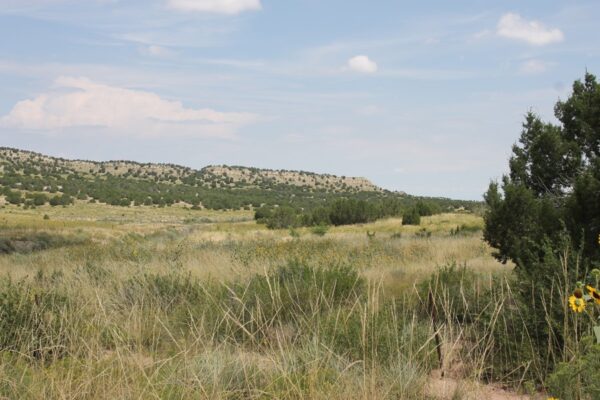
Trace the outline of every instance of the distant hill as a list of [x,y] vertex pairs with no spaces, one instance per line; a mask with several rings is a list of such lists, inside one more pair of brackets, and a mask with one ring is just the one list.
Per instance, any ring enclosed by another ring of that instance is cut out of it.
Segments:
[[366,191],[383,192],[383,190],[365,178],[350,177],[299,171],[262,169],[237,166],[208,166],[198,170],[174,164],[142,163],[120,160],[103,162],[83,160],[72,160],[54,157],[24,150],[2,147],[0,151],[0,173],[7,169],[12,172],[42,175],[55,173],[64,174],[75,174],[88,178],[96,178],[109,175],[133,179],[152,180],[156,182],[184,183],[215,188],[236,187],[249,187],[270,189],[275,185],[287,185],[305,189],[308,191],[317,190],[334,193],[342,193]]
[[365,178],[339,176],[299,171],[273,170],[236,166],[208,166],[199,170],[173,164],[140,163],[131,161],[106,161],[70,160],[12,148],[0,148],[0,199],[11,204],[33,207],[49,203],[53,205],[69,205],[75,202],[97,202],[120,206],[169,206],[177,204],[193,208],[224,209],[256,209],[263,206],[272,207],[286,206],[302,212],[331,204],[340,199],[362,200],[375,204],[386,215],[395,215],[422,199],[434,204],[437,210],[470,208],[481,203],[440,198],[423,198],[382,189]]

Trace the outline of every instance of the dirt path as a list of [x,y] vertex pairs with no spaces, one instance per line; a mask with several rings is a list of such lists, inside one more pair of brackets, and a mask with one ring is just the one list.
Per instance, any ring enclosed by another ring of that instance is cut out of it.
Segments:
[[535,400],[546,399],[541,395],[537,396],[521,395],[501,389],[492,385],[487,385],[464,379],[457,379],[449,377],[441,377],[439,369],[432,372],[426,387],[426,395],[438,400],[451,400],[457,398],[463,400],[478,400],[482,399],[489,400]]

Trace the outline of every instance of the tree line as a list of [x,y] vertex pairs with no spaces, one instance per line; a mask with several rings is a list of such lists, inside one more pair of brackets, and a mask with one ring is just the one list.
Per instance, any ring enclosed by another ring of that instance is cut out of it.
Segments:
[[450,210],[447,208],[443,208],[441,204],[433,200],[395,199],[388,199],[368,201],[351,198],[347,199],[338,199],[326,205],[307,210],[286,206],[281,207],[265,206],[261,207],[255,211],[255,220],[259,223],[265,224],[269,229],[279,229],[306,226],[350,225],[371,222],[381,218],[396,216],[402,216],[404,224],[419,225],[421,216],[427,216]]

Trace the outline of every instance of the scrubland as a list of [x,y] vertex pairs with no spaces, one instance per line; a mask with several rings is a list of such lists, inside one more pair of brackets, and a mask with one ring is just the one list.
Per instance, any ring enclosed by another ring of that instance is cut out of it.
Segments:
[[[226,212],[189,210],[184,208],[114,207],[97,204],[80,204],[70,207],[43,207],[27,210],[9,205],[0,210],[0,237],[4,254],[0,256],[0,397],[30,399],[204,398],[209,399],[379,399],[471,398],[483,394],[465,382],[487,382],[525,392],[543,365],[528,342],[528,333],[517,312],[511,312],[511,266],[497,263],[481,236],[482,218],[471,214],[444,214],[423,218],[420,226],[402,226],[400,219],[387,219],[368,224],[328,228],[325,232],[307,228],[292,230],[268,230],[254,222],[250,211]],[[439,389],[441,373],[454,384]]]

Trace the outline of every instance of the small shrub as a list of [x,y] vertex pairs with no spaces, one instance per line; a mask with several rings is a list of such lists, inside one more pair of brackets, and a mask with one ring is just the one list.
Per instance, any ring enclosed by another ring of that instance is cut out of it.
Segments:
[[552,395],[563,400],[594,399],[600,399],[600,344],[590,345],[589,340],[582,350],[584,352],[578,357],[574,357],[571,361],[559,363],[555,370],[549,377],[547,383],[549,391]]
[[420,225],[420,217],[421,217],[417,209],[417,208],[412,207],[414,208],[408,209],[410,210],[405,211],[402,217],[402,225]]
[[312,228],[311,231],[314,235],[321,236],[325,236],[329,229],[329,227],[325,225],[317,225]]

